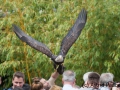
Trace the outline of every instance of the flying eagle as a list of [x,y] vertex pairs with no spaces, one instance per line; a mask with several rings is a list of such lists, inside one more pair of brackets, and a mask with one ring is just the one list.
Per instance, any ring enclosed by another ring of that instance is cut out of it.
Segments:
[[63,39],[61,43],[60,51],[58,55],[54,55],[46,45],[34,39],[23,32],[19,27],[14,24],[13,25],[13,30],[19,39],[23,41],[24,42],[25,42],[30,46],[35,49],[46,55],[50,58],[51,58],[51,60],[55,63],[53,64],[59,65],[64,62],[65,57],[67,53],[71,47],[75,42],[79,36],[81,32],[85,25],[87,18],[87,11],[84,9],[82,9],[81,12],[80,12],[78,17],[72,28],[70,29],[68,33]]

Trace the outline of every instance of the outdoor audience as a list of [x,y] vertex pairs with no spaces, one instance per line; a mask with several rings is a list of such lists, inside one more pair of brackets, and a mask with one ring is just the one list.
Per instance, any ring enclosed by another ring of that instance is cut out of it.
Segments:
[[[33,78],[33,81],[31,85],[27,84],[25,84],[25,77],[23,73],[19,71],[15,72],[13,75],[12,82],[12,86],[8,89],[3,89],[6,90],[120,90],[120,82],[115,82],[113,81],[114,77],[115,76],[111,73],[103,73],[100,75],[96,72],[86,72],[83,76],[83,78],[84,84],[80,86],[76,85],[76,80],[75,76],[76,76],[75,72],[71,70],[67,70],[63,72],[62,77],[63,75],[62,80],[62,82],[60,82],[64,85],[62,86],[55,85],[55,82],[59,75],[60,74],[56,71],[53,73],[51,75],[49,79],[50,80],[45,80],[47,79],[37,77]],[[0,78],[0,85],[1,83],[1,76]]]

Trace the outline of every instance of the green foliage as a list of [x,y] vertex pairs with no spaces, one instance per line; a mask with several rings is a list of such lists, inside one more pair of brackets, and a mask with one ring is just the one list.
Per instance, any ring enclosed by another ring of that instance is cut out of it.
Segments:
[[[8,76],[10,77],[8,82],[5,82],[5,87],[9,87],[11,83],[11,78],[13,73],[18,70],[24,72],[26,76],[26,82],[31,83],[31,78],[38,76],[39,77],[43,77],[47,79],[53,71],[53,66],[49,58],[37,51],[27,45],[19,40],[12,30],[12,24],[15,23],[26,33],[37,40],[47,45],[54,54],[58,54],[59,52],[60,44],[63,38],[74,23],[81,9],[84,8],[88,11],[88,17],[86,25],[77,41],[75,43],[71,48],[68,53],[65,59],[64,65],[66,66],[66,69],[71,69],[76,72],[77,84],[81,85],[83,81],[82,78],[83,74],[88,71],[95,71],[99,73],[108,72],[112,72],[115,76],[115,81],[118,80],[120,81],[119,76],[120,72],[118,69],[120,66],[119,60],[120,52],[120,14],[120,0],[87,0],[83,1],[79,0],[36,0],[0,0],[0,75],[4,76]],[[61,85],[61,75],[57,81],[57,84]]]

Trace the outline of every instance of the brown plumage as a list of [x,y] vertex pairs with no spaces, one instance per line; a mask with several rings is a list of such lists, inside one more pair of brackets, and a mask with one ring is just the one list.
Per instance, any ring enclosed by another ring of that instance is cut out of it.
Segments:
[[60,51],[58,55],[57,56],[52,53],[48,47],[44,44],[34,39],[23,32],[19,27],[14,24],[13,25],[13,30],[20,40],[22,40],[22,41],[27,43],[28,45],[37,50],[48,56],[55,64],[59,65],[64,62],[65,57],[67,53],[71,47],[75,42],[79,36],[81,32],[85,25],[87,18],[87,13],[85,9],[82,9],[75,23],[69,31],[67,35],[63,38],[61,45]]

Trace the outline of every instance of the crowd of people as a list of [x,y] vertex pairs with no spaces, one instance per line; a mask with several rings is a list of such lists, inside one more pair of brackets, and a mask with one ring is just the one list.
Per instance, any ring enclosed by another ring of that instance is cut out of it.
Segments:
[[[44,79],[44,78],[35,77],[34,76],[33,81],[31,85],[25,83],[25,77],[23,73],[19,71],[15,72],[13,75],[12,82],[12,86],[10,88],[6,89],[3,90],[95,90],[93,89],[98,90],[120,90],[120,83],[118,82],[114,82],[114,75],[111,73],[102,73],[101,75],[96,72],[86,72],[83,76],[84,84],[80,86],[76,85],[76,80],[75,76],[76,76],[74,71],[70,70],[67,70],[63,72],[62,77],[62,81],[61,81],[63,85],[64,86],[61,86],[55,85],[55,82],[59,75],[60,74],[56,71],[53,73],[51,75],[49,79],[49,80]],[[1,83],[1,76],[0,78],[0,85]]]

